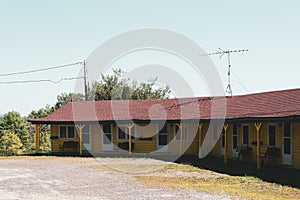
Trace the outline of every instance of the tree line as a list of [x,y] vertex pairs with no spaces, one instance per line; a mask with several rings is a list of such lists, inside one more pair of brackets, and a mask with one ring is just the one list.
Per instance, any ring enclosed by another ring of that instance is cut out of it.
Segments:
[[[84,101],[85,97],[82,93],[69,93],[63,93],[57,96],[57,101],[53,106],[48,105],[37,110],[33,110],[28,116],[21,116],[21,114],[15,111],[9,112],[0,117],[0,156],[10,156],[24,154],[30,154],[34,152],[35,144],[35,127],[26,120],[46,117],[69,102]],[[128,78],[123,78],[124,72],[119,69],[114,69],[112,74],[105,75],[101,73],[99,81],[94,81],[88,89],[88,100],[113,100],[111,99],[126,100],[130,99],[135,100],[160,99],[169,98],[170,90],[168,86],[160,87],[155,88],[156,84],[157,78],[151,78],[146,82],[138,83],[135,81]],[[50,125],[43,125],[41,129],[40,144],[40,150],[45,153],[49,152],[51,147],[50,144]]]

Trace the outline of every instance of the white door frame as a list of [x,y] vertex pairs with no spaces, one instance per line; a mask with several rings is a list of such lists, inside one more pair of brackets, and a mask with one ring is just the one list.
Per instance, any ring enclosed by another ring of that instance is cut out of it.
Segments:
[[83,130],[82,135],[87,134],[89,135],[89,143],[83,143],[83,150],[86,150],[91,151],[92,149],[92,136],[91,138],[92,133],[91,129],[91,125],[85,125],[89,127],[88,128],[89,132],[84,132]]
[[[292,163],[292,132],[293,134],[292,127],[292,123],[289,123],[290,127],[290,137],[285,137],[284,134],[284,129],[285,123],[283,123],[282,128],[282,164],[285,165],[292,165],[293,161]],[[286,154],[284,153],[285,145],[284,140],[286,139],[290,139],[290,154]]]
[[[104,151],[112,151],[114,150],[113,137],[113,127],[112,123],[110,126],[111,128],[111,132],[109,133],[104,133],[103,128],[103,124],[101,124],[101,150]],[[108,143],[106,144],[104,144],[104,137],[107,137],[104,135],[109,135],[110,133],[111,141],[108,145]]]

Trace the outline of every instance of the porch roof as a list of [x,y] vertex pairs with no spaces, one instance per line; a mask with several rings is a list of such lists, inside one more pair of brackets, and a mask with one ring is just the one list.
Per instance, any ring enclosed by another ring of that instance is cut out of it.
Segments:
[[99,122],[122,121],[128,121],[132,120],[136,121],[165,120],[169,121],[190,120],[201,120],[205,121],[223,119],[230,121],[257,120],[256,121],[296,118],[300,117],[300,89],[291,89],[278,91],[266,92],[228,97],[206,97],[184,98],[180,98],[156,100],[116,100],[94,101],[72,102],[67,104],[45,118],[35,119],[28,120],[35,124],[50,124],[63,123],[86,122]]

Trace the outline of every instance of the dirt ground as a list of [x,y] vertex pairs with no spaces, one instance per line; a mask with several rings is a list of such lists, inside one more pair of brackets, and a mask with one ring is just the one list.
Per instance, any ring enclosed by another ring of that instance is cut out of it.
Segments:
[[[156,173],[168,164],[167,162],[150,159],[138,158],[133,159],[129,158],[83,158],[61,157],[19,157],[17,158],[8,158],[0,159],[0,200],[33,199],[41,199],[45,200],[52,199],[121,199],[229,199],[229,196],[223,196],[208,192],[181,189],[177,188],[163,188],[156,185],[150,185],[137,181],[136,176]],[[174,172],[174,176],[178,176],[178,173]],[[192,174],[185,174],[184,175],[189,176]]]

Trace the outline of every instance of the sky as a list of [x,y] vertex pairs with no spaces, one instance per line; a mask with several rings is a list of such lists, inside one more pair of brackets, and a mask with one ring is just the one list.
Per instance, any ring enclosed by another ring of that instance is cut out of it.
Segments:
[[[64,1],[59,0],[47,1],[8,1],[0,0],[0,75],[13,72],[24,71],[72,63],[85,60],[97,47],[114,36],[129,31],[147,27],[171,30],[187,36],[201,46],[206,53],[219,51],[219,47],[226,50],[237,49],[250,49],[245,54],[232,54],[232,87],[234,95],[293,88],[300,88],[299,67],[300,37],[299,14],[300,2],[295,0],[285,1],[218,1],[186,0],[144,1],[138,0],[118,1],[114,0],[106,1],[80,1],[76,0]],[[0,87],[1,94],[0,107],[0,115],[12,111],[17,111],[26,116],[32,111],[55,103],[57,94],[74,91],[75,81],[65,81],[57,84],[49,83],[3,84],[1,82],[5,81],[50,79],[55,81],[62,78],[82,76],[82,66],[78,65],[58,70],[16,76],[0,77]],[[137,63],[149,63],[152,58],[156,63],[168,60],[164,63],[176,63],[176,67],[184,71],[189,67],[169,56],[157,55],[153,52],[147,57],[131,55],[114,63],[114,67],[125,67],[125,71]],[[227,83],[227,62],[226,57],[210,56],[220,76],[225,88]],[[193,73],[186,73],[184,77],[193,79]],[[195,95],[209,95],[202,91]]]

